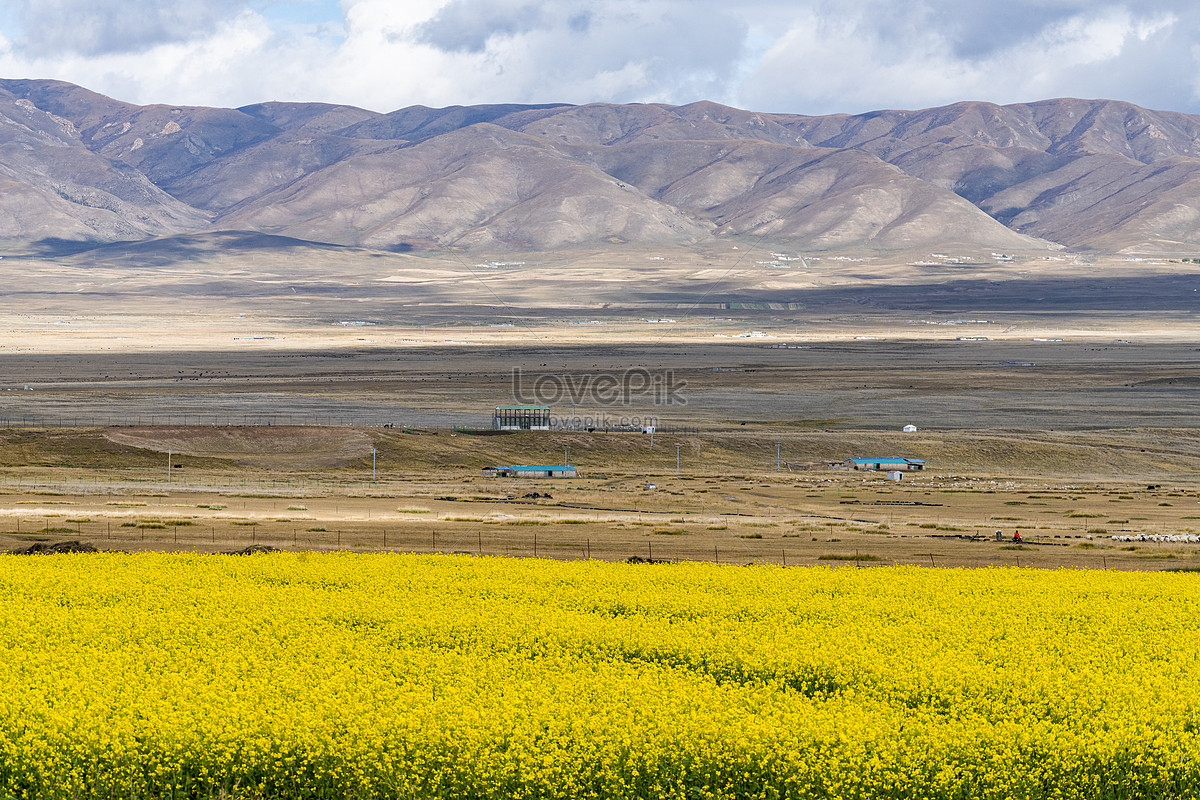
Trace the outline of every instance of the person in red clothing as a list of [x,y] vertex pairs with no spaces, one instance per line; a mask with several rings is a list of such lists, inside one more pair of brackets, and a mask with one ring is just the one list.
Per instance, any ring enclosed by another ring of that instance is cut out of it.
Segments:
[[1014,532],[1013,541],[1016,542],[1021,542],[1022,540],[1019,530],[1018,530]]

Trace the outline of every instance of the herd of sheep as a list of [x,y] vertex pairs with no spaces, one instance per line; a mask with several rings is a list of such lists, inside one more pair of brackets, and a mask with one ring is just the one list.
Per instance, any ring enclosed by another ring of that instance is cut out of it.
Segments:
[[1133,535],[1114,535],[1111,537],[1113,541],[1124,542],[1159,542],[1182,543],[1200,543],[1200,535],[1194,534],[1137,534]]

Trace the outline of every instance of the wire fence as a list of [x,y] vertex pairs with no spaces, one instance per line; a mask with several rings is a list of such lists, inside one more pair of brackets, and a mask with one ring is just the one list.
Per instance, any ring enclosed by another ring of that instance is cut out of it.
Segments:
[[866,545],[841,547],[833,551],[827,545],[791,546],[777,542],[667,542],[644,538],[604,536],[593,537],[511,532],[497,533],[476,528],[463,532],[354,524],[297,525],[239,522],[216,525],[188,522],[139,523],[112,521],[43,524],[43,519],[8,520],[9,538],[19,543],[79,541],[107,551],[168,551],[218,553],[268,551],[437,554],[485,557],[534,558],[574,561],[588,560],[621,561],[645,564],[699,562],[727,565],[816,566],[865,568],[904,565],[938,568],[991,567],[1168,570],[1181,568],[1181,563],[1151,562],[1123,553],[1073,552],[1068,564],[1059,552],[1027,546],[1018,552],[988,547],[950,552],[936,546],[915,551],[879,554]]

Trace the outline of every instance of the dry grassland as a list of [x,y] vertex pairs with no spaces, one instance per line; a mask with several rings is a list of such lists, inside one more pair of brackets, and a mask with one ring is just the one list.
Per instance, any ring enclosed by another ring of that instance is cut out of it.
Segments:
[[[260,543],[285,548],[440,551],[519,556],[682,559],[829,565],[897,563],[1143,569],[1199,567],[1196,545],[1112,542],[1111,536],[1200,530],[1195,480],[1200,462],[1200,350],[1194,309],[1200,282],[1190,264],[1065,256],[1016,258],[833,258],[768,265],[770,255],[729,246],[706,252],[576,252],[493,260],[447,253],[435,258],[352,250],[233,252],[151,258],[134,247],[4,260],[27,279],[0,301],[0,547],[82,537],[107,548],[229,550]],[[513,374],[582,388],[598,378],[622,380],[630,369],[672,380],[683,402],[668,405],[638,393],[618,403],[600,402],[590,390],[551,401],[558,422],[576,416],[587,427],[636,419],[694,433],[656,435],[566,432],[487,436],[454,435],[452,426],[487,427],[492,406],[514,400]],[[924,458],[931,470],[895,485],[875,475],[776,466],[776,453],[795,466],[869,455]],[[483,479],[478,470],[496,464],[560,462],[576,463],[581,478],[555,482]],[[1028,538],[1022,549],[992,539],[996,528]]]
[[[631,557],[836,566],[906,563],[945,566],[1007,565],[1123,569],[1200,568],[1200,545],[1179,543],[1116,543],[1110,536],[1200,531],[1200,496],[1192,482],[1200,437],[1194,431],[1156,431],[1020,437],[939,433],[904,439],[906,453],[928,457],[937,467],[895,483],[878,474],[821,469],[774,469],[772,439],[739,432],[649,438],[638,434],[535,433],[480,437],[446,433],[263,427],[28,431],[7,433],[0,479],[0,547],[79,538],[106,549],[227,551],[257,544],[287,549],[446,552],[525,557],[622,559]],[[782,450],[815,459],[900,446],[900,434],[861,432],[784,434]],[[479,478],[483,465],[537,460],[566,446],[582,472],[579,479],[549,480]],[[1145,457],[1128,456],[1141,477],[1045,476],[1079,454],[1119,462],[1133,440],[1158,442],[1160,449]],[[279,451],[301,447],[315,463],[347,456],[346,444],[364,440],[378,449],[376,481],[371,480],[371,457],[356,453],[338,469],[296,469]],[[1025,471],[955,469],[986,461],[988,442]],[[165,450],[177,452],[172,477],[167,483]],[[676,445],[680,446],[680,475],[673,473]],[[1015,547],[1009,539],[1017,529],[1026,542]]]

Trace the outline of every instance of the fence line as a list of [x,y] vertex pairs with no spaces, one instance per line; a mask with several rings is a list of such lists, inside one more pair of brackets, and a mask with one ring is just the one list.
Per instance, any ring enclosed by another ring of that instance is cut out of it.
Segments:
[[[403,532],[385,527],[365,529],[347,525],[306,528],[273,524],[270,532],[261,531],[257,523],[238,522],[234,528],[202,524],[174,525],[170,523],[68,523],[62,527],[41,528],[18,521],[19,537],[38,537],[39,542],[83,540],[102,550],[121,550],[125,547],[201,552],[240,552],[253,548],[300,552],[397,553],[552,559],[566,561],[598,560],[656,564],[661,563],[700,562],[731,565],[757,564],[783,567],[822,566],[862,568],[899,565],[913,565],[937,568],[1003,566],[1026,568],[1063,568],[1063,563],[1038,558],[1036,552],[1012,553],[987,552],[947,554],[921,553],[884,558],[853,548],[833,556],[800,549],[749,547],[733,542],[700,545],[605,538],[565,539],[558,536],[486,536],[477,530],[455,535],[435,530]],[[1117,562],[1111,554],[1090,554],[1078,558],[1069,566],[1084,569],[1171,569],[1171,565]]]
[[[394,421],[391,417],[374,416],[364,417],[325,415],[255,415],[148,414],[124,416],[97,416],[93,415],[64,417],[28,416],[0,416],[0,428],[21,429],[130,427],[365,427],[392,428],[403,431],[492,435],[510,433],[506,431],[495,431],[489,427],[475,427],[456,425],[412,425]],[[550,432],[567,433],[642,433],[640,426],[606,425],[593,427],[555,428]],[[698,427],[656,427],[655,434],[699,434]]]

